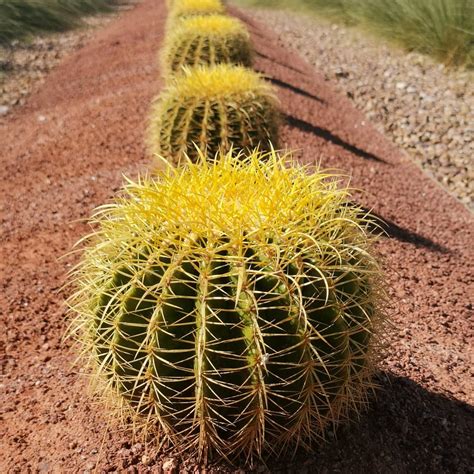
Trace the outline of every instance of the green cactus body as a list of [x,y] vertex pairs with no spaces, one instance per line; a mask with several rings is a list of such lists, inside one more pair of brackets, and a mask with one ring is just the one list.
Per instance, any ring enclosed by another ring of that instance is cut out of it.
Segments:
[[236,19],[222,15],[208,15],[206,16],[194,16],[180,20],[169,33],[162,54],[162,60],[166,74],[173,74],[182,71],[183,66],[212,65],[223,63],[251,66],[252,62],[252,54],[249,35],[244,25]]
[[271,87],[256,73],[243,67],[221,64],[210,67],[196,67],[184,70],[183,74],[176,78],[154,103],[149,124],[148,138],[150,149],[155,153],[166,158],[175,164],[181,163],[185,155],[193,161],[197,160],[200,149],[212,160],[219,151],[228,152],[231,148],[236,152],[243,150],[251,150],[259,146],[262,151],[270,150],[271,144],[278,146],[278,118],[277,103]]
[[300,168],[286,168],[276,154],[265,157],[255,152],[248,158],[224,156],[213,164],[204,161],[164,173],[158,179],[128,185],[129,198],[123,198],[98,219],[101,227],[94,245],[88,249],[78,276],[81,287],[72,306],[79,314],[76,327],[80,329],[80,340],[101,377],[108,381],[107,387],[125,401],[131,412],[147,420],[148,429],[160,428],[172,441],[204,458],[216,452],[231,459],[242,453],[249,461],[268,452],[285,453],[300,445],[309,448],[324,434],[325,427],[361,408],[366,401],[381,318],[377,302],[377,265],[369,253],[369,237],[357,210],[345,206],[346,194],[324,175],[310,175]]

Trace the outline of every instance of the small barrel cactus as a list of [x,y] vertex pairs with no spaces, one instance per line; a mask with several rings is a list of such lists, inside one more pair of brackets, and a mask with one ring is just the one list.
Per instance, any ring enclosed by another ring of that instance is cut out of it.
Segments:
[[258,147],[267,152],[270,148],[270,142],[277,146],[278,138],[278,120],[277,101],[272,88],[260,75],[244,67],[224,64],[209,67],[199,66],[184,69],[183,74],[178,75],[158,97],[153,104],[148,133],[148,140],[150,148],[153,152],[168,159],[175,164],[180,164],[185,155],[192,160],[196,160],[200,149],[212,160],[220,150],[226,152],[232,148],[236,151],[254,149]]
[[154,433],[206,460],[213,454],[232,460],[240,455],[249,462],[271,453],[293,453],[297,447],[311,449],[327,427],[353,415],[366,404],[384,319],[380,310],[380,272],[371,251],[373,238],[367,230],[371,223],[348,200],[348,189],[340,189],[336,177],[287,164],[274,152],[265,158],[255,151],[244,159],[229,154],[214,162],[199,161],[180,168],[169,167],[155,177],[128,184],[125,196],[99,211],[96,218],[97,229],[74,276],[80,287],[70,303],[77,314],[73,327],[108,395],[114,393],[128,412],[135,415],[148,434]]
[[220,0],[172,0],[170,7],[170,18],[173,20],[182,17],[197,15],[221,14],[225,12],[225,8]]
[[252,53],[248,31],[240,21],[224,15],[207,15],[205,16],[193,16],[180,20],[168,34],[162,57],[164,68],[168,74],[181,71],[183,66],[210,65],[223,63],[238,64],[245,66],[251,66],[252,60]]

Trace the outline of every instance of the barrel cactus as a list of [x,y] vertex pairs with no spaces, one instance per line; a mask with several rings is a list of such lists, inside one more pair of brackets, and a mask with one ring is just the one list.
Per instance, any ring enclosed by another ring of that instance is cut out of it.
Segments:
[[181,71],[183,66],[206,65],[212,65],[222,63],[238,64],[246,66],[250,66],[252,62],[252,54],[248,31],[240,21],[224,15],[208,15],[204,16],[193,16],[180,20],[168,34],[162,57],[165,71],[169,74]]
[[122,407],[135,416],[152,439],[165,439],[205,460],[214,454],[232,460],[240,456],[249,462],[272,453],[292,453],[299,446],[310,450],[324,434],[325,428],[356,414],[366,403],[384,319],[380,310],[380,272],[372,251],[372,237],[367,229],[371,224],[348,200],[348,192],[333,176],[288,164],[274,152],[265,158],[255,151],[244,159],[228,154],[213,162],[200,160],[127,185],[125,195],[98,211],[95,222],[97,228],[74,275],[79,287],[71,302],[76,317],[73,327],[83,350],[104,385],[104,392],[122,401]]
[[175,164],[181,164],[185,155],[195,161],[198,156],[198,149],[204,151],[209,158],[213,160],[220,149],[225,152],[232,148],[236,151],[243,149],[248,150],[259,147],[267,152],[270,148],[270,142],[277,146],[278,138],[278,119],[277,102],[271,86],[256,73],[244,67],[225,64],[221,64],[209,67],[199,66],[184,69],[183,74],[178,75],[158,97],[154,102],[149,123],[148,140],[151,151],[168,159]]
[[226,12],[221,0],[172,0],[170,7],[170,18],[173,20],[182,17],[197,15],[218,14]]

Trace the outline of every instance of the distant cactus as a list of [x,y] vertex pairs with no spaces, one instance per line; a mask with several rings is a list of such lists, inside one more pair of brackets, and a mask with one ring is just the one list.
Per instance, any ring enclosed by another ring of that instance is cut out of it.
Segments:
[[183,19],[176,23],[168,34],[162,56],[164,68],[168,74],[181,71],[183,66],[206,65],[212,65],[222,63],[240,64],[246,66],[250,66],[252,62],[252,55],[249,35],[244,25],[236,19],[222,15],[208,15],[204,16],[194,16]]
[[272,89],[257,73],[243,67],[222,64],[210,67],[196,67],[184,70],[162,93],[155,102],[152,109],[148,137],[151,150],[177,164],[181,163],[185,153],[193,161],[199,156],[196,147],[206,152],[207,156],[212,160],[220,148],[227,152],[231,147],[236,151],[253,149],[259,146],[263,150],[270,150],[270,142],[277,147],[278,139],[278,121],[277,102]]
[[181,17],[196,15],[219,14],[226,12],[221,0],[172,0],[170,7],[170,16],[171,20]]
[[127,184],[126,196],[96,213],[97,230],[76,273],[79,288],[71,303],[78,316],[73,325],[84,352],[103,381],[105,394],[114,394],[148,432],[156,430],[181,448],[194,451],[202,461],[214,453],[232,460],[241,454],[248,461],[270,453],[281,455],[291,453],[299,446],[310,449],[328,427],[364,408],[379,344],[383,317],[379,308],[379,270],[373,255],[368,220],[360,217],[361,211],[348,203],[348,190],[338,188],[338,178],[296,166],[287,166],[275,152],[264,158],[256,151],[244,160],[226,155],[212,164],[205,161],[167,170],[155,178]]

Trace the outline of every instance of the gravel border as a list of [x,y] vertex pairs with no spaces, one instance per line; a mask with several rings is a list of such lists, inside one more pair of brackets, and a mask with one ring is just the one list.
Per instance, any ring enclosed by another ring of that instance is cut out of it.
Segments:
[[120,11],[128,7],[124,7],[112,12],[98,14],[94,16],[85,17],[81,26],[66,32],[39,35],[28,41],[14,41],[10,49],[0,47],[0,117],[9,115],[16,108],[25,104],[31,92],[42,84],[49,73],[56,66],[71,52],[81,48],[93,35],[97,28],[103,27],[116,18]]
[[431,175],[470,209],[474,209],[474,106],[474,74],[469,71],[454,71],[434,62],[430,58],[414,53],[406,54],[402,51],[380,42],[354,29],[334,24],[319,18],[287,11],[253,8],[244,10],[277,34],[280,44],[295,50],[352,100],[356,107],[364,112],[370,121],[396,144],[405,151]]

